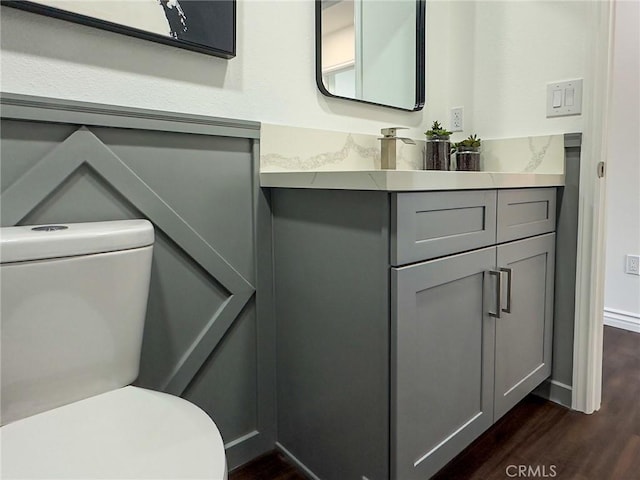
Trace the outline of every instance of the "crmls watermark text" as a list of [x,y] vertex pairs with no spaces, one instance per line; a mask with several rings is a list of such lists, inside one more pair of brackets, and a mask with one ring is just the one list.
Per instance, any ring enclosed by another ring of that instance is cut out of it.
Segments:
[[555,465],[508,465],[505,470],[507,477],[512,478],[554,478],[557,474]]

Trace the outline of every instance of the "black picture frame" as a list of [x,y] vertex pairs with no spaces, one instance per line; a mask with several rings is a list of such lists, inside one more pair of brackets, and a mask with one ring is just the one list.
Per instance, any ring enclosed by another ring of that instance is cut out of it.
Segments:
[[342,99],[372,105],[381,106],[398,110],[407,111],[418,111],[422,110],[425,104],[426,90],[426,75],[425,71],[426,59],[425,33],[426,31],[426,0],[416,0],[416,53],[415,57],[416,67],[415,96],[415,103],[413,108],[405,108],[393,105],[388,105],[360,99],[335,95],[328,91],[323,82],[322,67],[322,0],[315,0],[315,28],[316,42],[315,46],[316,54],[316,83],[319,90],[322,94],[328,97]]
[[[166,36],[148,31],[65,10],[60,9],[26,0],[0,0],[0,4],[23,10],[114,32],[205,54],[223,58],[230,59],[236,56],[236,0],[180,0],[181,7],[192,21],[189,31],[182,32],[179,37]],[[175,20],[168,19],[169,23],[173,29]],[[166,5],[167,1],[163,0],[162,6]]]

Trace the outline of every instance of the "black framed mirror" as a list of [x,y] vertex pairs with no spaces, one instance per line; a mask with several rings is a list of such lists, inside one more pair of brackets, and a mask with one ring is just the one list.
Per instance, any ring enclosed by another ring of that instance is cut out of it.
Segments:
[[316,80],[319,90],[326,96],[339,98],[410,111],[423,109],[425,98],[425,0],[316,0]]

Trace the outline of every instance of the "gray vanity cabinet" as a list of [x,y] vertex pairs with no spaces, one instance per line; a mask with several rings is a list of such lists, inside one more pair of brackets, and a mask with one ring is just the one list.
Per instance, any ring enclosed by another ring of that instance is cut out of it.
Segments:
[[391,462],[394,471],[391,477],[400,480],[427,479],[470,443],[493,423],[493,378],[494,358],[495,321],[488,313],[492,288],[488,283],[496,282],[488,272],[495,267],[495,246],[484,249],[400,268],[394,268],[391,273],[392,297],[392,337],[391,346],[392,369],[396,380],[392,383]]
[[323,480],[424,480],[433,475],[550,374],[555,231],[555,188],[403,193],[298,189],[273,189],[272,196],[274,247],[274,281],[277,329],[278,447],[313,477]]

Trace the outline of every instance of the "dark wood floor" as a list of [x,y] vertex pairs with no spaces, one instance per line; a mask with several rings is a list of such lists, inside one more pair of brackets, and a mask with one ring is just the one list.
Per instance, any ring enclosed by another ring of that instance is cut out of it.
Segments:
[[508,478],[506,470],[509,465],[547,466],[547,474],[549,478],[551,465],[555,465],[556,479],[595,480],[640,480],[640,334],[633,333],[605,326],[604,339],[603,383],[602,405],[599,411],[591,415],[587,415],[572,411],[534,396],[529,396],[454,460],[434,478],[439,480],[468,479],[488,480]]
[[229,480],[307,480],[307,477],[300,472],[279,452],[274,451],[258,458],[243,466],[233,471],[229,476]]
[[[640,335],[605,326],[604,339],[603,396],[601,410],[591,415],[577,413],[534,396],[526,398],[435,476],[435,480],[487,480],[515,478],[554,478],[560,480],[640,480]],[[274,452],[258,459],[232,473],[229,480],[306,480],[305,476],[294,468],[280,453]],[[517,472],[511,465],[538,468],[537,472],[529,470],[527,476],[509,476]]]

